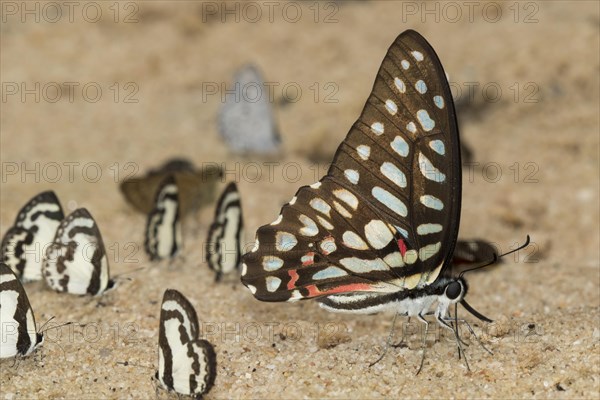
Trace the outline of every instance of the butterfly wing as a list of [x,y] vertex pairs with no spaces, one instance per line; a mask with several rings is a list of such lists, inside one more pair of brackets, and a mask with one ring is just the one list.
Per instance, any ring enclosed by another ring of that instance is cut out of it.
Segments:
[[176,182],[179,190],[180,212],[182,216],[197,210],[214,202],[216,195],[217,184],[220,180],[222,175],[222,169],[216,165],[207,164],[197,171],[183,171],[175,174]]
[[219,132],[231,150],[237,153],[257,153],[262,154],[277,153],[280,143],[280,137],[274,119],[268,91],[261,75],[256,67],[248,65],[236,72],[234,79],[234,93],[227,95],[219,114]]
[[159,332],[159,357],[158,380],[166,388],[185,395],[202,394],[208,392],[214,383],[216,375],[216,357],[212,345],[206,341],[198,339],[199,327],[196,313],[193,307],[185,297],[178,291],[169,289],[165,291],[162,302]]
[[213,163],[208,163],[197,171],[189,160],[175,158],[166,162],[158,168],[149,171],[145,176],[126,179],[118,186],[129,204],[139,211],[148,214],[154,207],[154,201],[159,187],[169,175],[173,175],[179,188],[181,215],[195,211],[209,204],[214,200],[216,185],[223,173],[221,167]]
[[214,221],[209,229],[208,238],[206,246],[206,256],[209,267],[217,273],[217,281],[221,279],[222,274],[227,274],[239,268],[240,263],[241,253],[241,247],[243,243],[243,220],[240,197],[236,184],[232,181],[225,189],[221,195],[217,204]]
[[161,177],[155,176],[145,176],[143,177],[138,177],[127,179],[120,184],[120,189],[128,203],[132,205],[135,209],[147,215],[153,208],[153,201],[156,190],[161,181],[166,176]]
[[2,241],[1,248],[2,260],[24,281],[40,280],[42,276],[42,264],[46,248],[52,243],[57,229],[64,216],[61,206],[58,199],[53,191],[46,191],[35,196],[20,210],[13,226],[7,232]]
[[152,211],[148,215],[145,234],[145,249],[151,260],[156,260],[174,257],[181,248],[182,244],[179,205],[179,191],[174,177],[170,175],[163,181],[158,189],[155,199],[155,205]]
[[42,342],[42,336],[37,334],[34,314],[25,291],[22,285],[15,274],[8,265],[4,263],[0,263],[0,331],[2,339],[0,343],[0,358],[7,358],[19,355],[24,356],[30,354]]
[[57,230],[54,242],[48,249],[44,263],[44,275],[48,286],[57,291],[82,295],[86,294],[99,295],[108,289],[113,287],[114,282],[110,280],[108,260],[100,231],[96,222],[86,208],[79,208],[64,219]]
[[[463,269],[466,269],[474,264],[478,264],[488,262],[492,260],[495,254],[499,254],[499,252],[495,245],[482,239],[475,239],[471,240],[458,240],[454,250],[452,264],[454,273]],[[496,263],[501,263],[503,258],[499,258]]]
[[293,200],[282,209],[280,217],[274,223],[258,228],[255,249],[243,256],[242,281],[258,299],[265,301],[284,301],[363,291],[387,293],[423,287],[433,282],[450,263],[459,226],[461,181],[459,139],[450,89],[440,62],[432,47],[415,31],[405,31],[391,46],[380,68],[371,93],[360,117],[338,149],[328,174],[318,183],[300,189]]

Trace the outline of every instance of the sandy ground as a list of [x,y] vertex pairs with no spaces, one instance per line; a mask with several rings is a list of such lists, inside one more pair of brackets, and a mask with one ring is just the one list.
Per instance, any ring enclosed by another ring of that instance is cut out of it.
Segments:
[[[149,3],[76,3],[71,21],[67,6],[61,2],[62,17],[47,3],[29,2],[34,14],[25,14],[22,2],[2,2],[1,73],[2,87],[1,140],[2,176],[0,232],[4,233],[25,201],[42,190],[55,189],[67,211],[83,205],[96,217],[107,245],[113,275],[148,266],[101,300],[55,294],[37,283],[25,285],[39,325],[53,315],[56,322],[73,321],[89,325],[46,332],[49,339],[37,354],[16,364],[1,362],[0,398],[155,398],[151,377],[156,367],[159,302],[166,287],[179,289],[195,304],[206,337],[217,347],[218,377],[208,398],[600,398],[599,191],[599,3],[579,1],[475,3],[470,19],[467,3],[429,3],[434,14],[426,14],[422,2],[295,3],[277,3],[270,23],[267,4],[253,3],[254,10],[238,4],[237,14],[211,14],[215,3],[157,1]],[[315,303],[267,304],[258,302],[235,278],[216,286],[201,253],[213,209],[207,209],[184,222],[185,259],[173,265],[150,265],[142,249],[145,216],[135,213],[122,199],[116,184],[135,169],[140,173],[176,155],[196,162],[226,163],[228,180],[237,179],[242,195],[249,243],[257,227],[272,220],[301,184],[313,183],[323,173],[308,158],[329,158],[361,110],[383,55],[396,36],[408,27],[419,31],[433,44],[453,82],[466,97],[467,87],[477,84],[471,103],[461,113],[462,138],[473,148],[477,165],[464,175],[461,238],[482,237],[507,250],[530,234],[535,245],[499,267],[470,277],[469,303],[498,322],[487,326],[468,318],[494,355],[489,355],[473,340],[467,351],[472,372],[467,372],[451,339],[431,335],[423,372],[415,377],[420,358],[416,332],[407,348],[392,349],[374,368],[367,365],[380,355],[392,321],[391,315],[345,316],[324,312]],[[235,69],[247,62],[255,62],[276,86],[275,100],[280,105],[283,88],[301,87],[302,95],[276,110],[285,152],[271,175],[261,159],[242,159],[231,154],[217,136],[216,121],[220,95],[203,95],[208,84],[228,84]],[[103,13],[96,23],[96,5]],[[256,180],[256,164],[263,174]],[[103,95],[94,102],[98,87]],[[263,16],[255,21],[257,7]],[[297,7],[303,13],[295,22]]]

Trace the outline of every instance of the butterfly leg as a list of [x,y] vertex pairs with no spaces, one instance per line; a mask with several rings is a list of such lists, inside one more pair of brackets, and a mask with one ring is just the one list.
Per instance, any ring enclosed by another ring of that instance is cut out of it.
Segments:
[[398,314],[399,313],[395,313],[393,319],[392,324],[384,349],[382,353],[378,358],[378,359],[368,365],[371,367],[379,362],[384,357],[388,350],[393,336],[394,330],[395,325]]
[[426,342],[428,333],[429,323],[423,316],[423,315],[419,313],[417,317],[425,326],[425,331],[423,336],[422,349],[422,356],[421,360],[420,365],[416,374],[417,376],[421,371],[424,363],[426,348]]
[[462,342],[458,334],[458,329],[456,330],[451,327],[444,319],[440,314],[436,314],[436,318],[439,324],[443,327],[453,332],[454,335],[459,349],[459,354],[462,353],[468,371],[470,371],[470,369],[467,358],[466,354],[463,349],[462,346],[461,342]]
[[[396,344],[392,345],[392,347],[397,348],[404,346],[408,346],[404,343],[406,332],[405,326],[403,326],[402,333],[401,341]],[[407,323],[408,327],[410,324],[411,318],[412,317],[408,316]]]
[[482,343],[480,339],[476,334],[470,324],[466,320],[462,319],[458,319],[457,321],[465,323],[465,324],[471,335],[473,335],[481,347],[487,352],[491,355],[495,354],[490,350]]
[[[467,343],[463,341],[459,334],[459,328],[457,314],[457,307],[455,304],[455,314],[454,319],[452,319],[450,314],[448,313],[444,318],[444,320],[449,321],[450,325],[454,331],[455,335],[455,337],[458,337],[461,343],[466,346],[468,347]],[[461,350],[460,346],[457,345],[457,349],[458,359],[460,360],[462,356],[461,354]]]
[[159,398],[159,388],[160,390],[158,378],[156,374],[151,376],[151,381],[154,388],[155,394],[155,399],[158,400]]

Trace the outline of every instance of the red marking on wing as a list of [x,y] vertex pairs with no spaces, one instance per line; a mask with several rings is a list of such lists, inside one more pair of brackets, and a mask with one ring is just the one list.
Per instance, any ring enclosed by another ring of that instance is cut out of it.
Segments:
[[368,284],[360,283],[351,284],[338,286],[324,291],[319,290],[316,285],[305,286],[309,293],[308,297],[313,297],[332,294],[359,291],[369,291],[373,290],[372,285]]
[[296,270],[289,270],[288,273],[291,279],[290,280],[288,283],[287,288],[289,290],[296,288],[295,284],[299,278],[299,276]]
[[397,241],[400,252],[402,256],[403,258],[405,254],[407,250],[407,248],[405,242],[401,239],[397,239],[399,240]]

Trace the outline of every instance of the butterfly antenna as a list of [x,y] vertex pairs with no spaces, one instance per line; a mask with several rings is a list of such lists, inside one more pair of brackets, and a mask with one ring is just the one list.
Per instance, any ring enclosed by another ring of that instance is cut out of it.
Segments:
[[469,272],[481,269],[489,266],[494,264],[498,261],[499,257],[496,253],[493,253],[492,258],[492,260],[484,262],[484,263],[475,267],[464,270],[459,274],[459,278],[460,278],[467,272]]
[[40,328],[39,332],[43,334],[45,332],[50,330],[59,328],[65,326],[73,324],[73,322],[67,322],[56,326],[52,326],[45,329],[43,328],[47,325],[56,317],[54,316],[53,316],[47,320]]
[[[70,325],[75,323],[72,322],[67,322],[56,326],[48,327],[47,329],[43,330],[42,331],[43,326],[40,331],[42,333],[43,333],[50,330],[60,328],[64,326]],[[44,325],[46,325],[45,323]]]
[[461,277],[467,272],[473,271],[476,270],[481,269],[494,264],[501,258],[514,253],[521,250],[526,247],[530,244],[530,237],[531,236],[527,235],[525,243],[520,246],[517,248],[502,254],[498,256],[496,253],[493,253],[493,259],[490,261],[484,263],[484,264],[462,271],[459,275],[459,277]]
[[[480,269],[496,263],[499,258],[509,255],[522,249],[528,246],[530,242],[530,237],[528,234],[525,243],[517,248],[508,252],[504,253],[499,256],[494,253],[493,256],[493,260],[487,262],[482,265],[472,268],[465,270],[459,274],[459,278],[463,276],[467,272],[468,272]],[[480,313],[467,303],[464,297],[460,302],[463,307],[473,315],[482,321],[490,323],[494,321]]]
[[127,361],[122,362],[118,361],[117,364],[125,366],[132,366],[142,368],[150,369],[154,370],[154,367],[151,367],[138,364],[134,363],[129,363],[131,362]]
[[44,327],[56,317],[54,316],[50,317],[46,322],[44,322],[40,328],[40,332],[44,333]]

